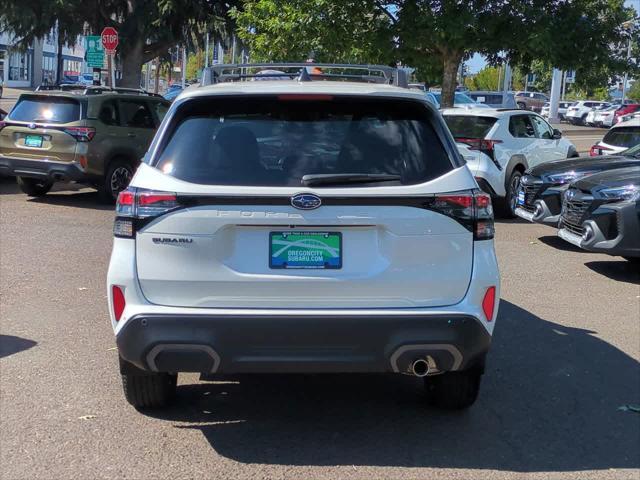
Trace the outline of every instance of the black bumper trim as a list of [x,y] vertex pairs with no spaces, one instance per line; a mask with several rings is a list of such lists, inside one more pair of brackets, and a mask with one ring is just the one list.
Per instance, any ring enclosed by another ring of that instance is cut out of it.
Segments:
[[217,315],[137,315],[128,320],[115,338],[121,358],[145,371],[220,373],[323,373],[356,372],[406,372],[415,359],[430,356],[435,360],[440,371],[459,370],[483,364],[491,342],[491,336],[477,318],[465,315],[397,315],[381,316],[347,315],[243,315],[239,316]]
[[74,163],[52,162],[41,160],[34,160],[22,159],[11,157],[0,157],[0,173],[7,175],[41,179],[45,178],[52,181],[61,181],[65,180],[80,181],[86,178],[85,173],[80,170]]

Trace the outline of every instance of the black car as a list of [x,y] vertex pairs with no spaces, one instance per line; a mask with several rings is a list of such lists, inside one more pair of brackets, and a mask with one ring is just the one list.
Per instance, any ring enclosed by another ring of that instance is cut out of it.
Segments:
[[572,183],[563,195],[563,199],[558,234],[563,239],[585,250],[623,256],[630,260],[638,260],[640,256],[640,166],[626,168],[604,172],[586,177]]
[[636,166],[640,167],[640,144],[617,155],[590,157],[580,157],[543,163],[531,169],[522,177],[517,199],[516,213],[519,217],[532,222],[545,224],[557,227],[561,208],[561,198],[569,183],[592,174],[615,169]]

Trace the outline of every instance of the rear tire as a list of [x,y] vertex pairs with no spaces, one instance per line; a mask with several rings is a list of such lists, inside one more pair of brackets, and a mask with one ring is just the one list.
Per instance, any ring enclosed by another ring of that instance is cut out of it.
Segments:
[[22,192],[32,197],[40,197],[45,195],[49,192],[53,185],[53,182],[31,178],[27,178],[18,176],[16,179],[18,185]]
[[98,190],[101,200],[107,203],[113,204],[117,199],[118,195],[122,190],[126,189],[134,173],[134,168],[131,163],[123,159],[115,159],[109,165],[102,184],[98,186]]
[[522,174],[519,170],[514,170],[511,175],[508,182],[505,196],[498,205],[502,217],[510,219],[516,217],[515,213],[518,191]]
[[134,374],[121,374],[124,392],[127,400],[130,404],[136,408],[154,408],[163,407],[171,403],[175,395],[177,384],[177,374],[161,373]]
[[467,408],[474,404],[478,396],[481,380],[482,372],[478,369],[456,372],[449,372],[437,375],[424,377],[424,383],[427,395],[427,402],[431,405],[445,409],[458,410]]

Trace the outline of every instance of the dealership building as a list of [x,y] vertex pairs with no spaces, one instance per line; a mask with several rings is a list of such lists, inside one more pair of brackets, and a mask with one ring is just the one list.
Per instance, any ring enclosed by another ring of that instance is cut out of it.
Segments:
[[[57,46],[56,31],[51,32],[43,38],[36,41],[25,50],[20,50],[14,47],[15,42],[11,33],[0,33],[0,82],[7,87],[35,87],[45,83],[54,83],[56,78],[57,56]],[[63,63],[63,74],[76,75],[88,71],[84,58],[85,54],[84,42],[82,37],[78,37],[75,45],[71,47],[63,47],[62,51]]]

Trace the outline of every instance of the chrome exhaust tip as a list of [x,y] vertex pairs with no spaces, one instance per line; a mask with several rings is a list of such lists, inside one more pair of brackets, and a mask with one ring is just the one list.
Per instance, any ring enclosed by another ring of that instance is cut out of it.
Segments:
[[418,377],[424,377],[428,375],[430,368],[428,361],[425,359],[416,359],[411,366],[411,370],[413,374]]

